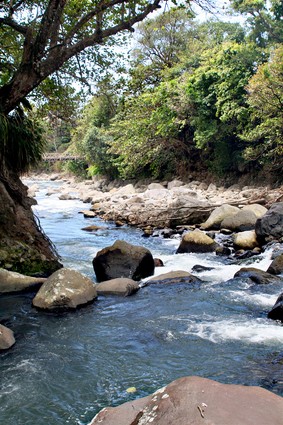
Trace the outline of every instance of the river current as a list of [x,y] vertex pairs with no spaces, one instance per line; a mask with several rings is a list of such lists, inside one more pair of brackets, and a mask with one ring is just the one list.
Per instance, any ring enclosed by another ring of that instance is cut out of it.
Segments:
[[[225,383],[261,386],[283,396],[283,325],[267,319],[267,314],[283,289],[283,283],[268,285],[250,285],[246,281],[232,278],[235,272],[247,264],[265,270],[271,262],[271,251],[237,264],[229,264],[213,254],[175,254],[179,239],[143,238],[141,231],[127,226],[117,227],[112,223],[106,223],[96,218],[86,219],[78,212],[89,207],[78,200],[59,200],[57,195],[45,196],[48,188],[61,183],[40,181],[37,196],[38,204],[34,208],[44,230],[55,245],[65,266],[80,271],[95,281],[92,260],[97,251],[119,239],[149,248],[154,256],[162,259],[166,267],[156,269],[156,275],[172,270],[191,270],[194,265],[212,266],[212,270],[197,274],[204,281],[200,284],[157,285],[145,286],[132,297],[101,296],[92,304],[72,312],[48,313],[36,310],[30,305],[34,294],[4,295],[0,297],[1,321],[15,332],[16,344],[11,349],[0,354],[0,411],[1,425],[86,425],[102,407],[117,404],[146,395],[182,376],[197,375]],[[92,223],[104,228],[94,233],[89,233],[80,229]],[[136,393],[127,393],[128,387],[136,387]]]

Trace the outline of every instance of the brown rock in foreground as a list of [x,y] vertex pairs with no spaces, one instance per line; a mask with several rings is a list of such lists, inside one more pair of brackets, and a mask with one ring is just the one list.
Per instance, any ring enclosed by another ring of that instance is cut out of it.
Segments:
[[104,425],[223,425],[283,425],[283,398],[259,387],[252,387],[222,384],[208,379],[197,377],[185,377],[177,380],[147,397],[126,403],[114,408],[108,407],[99,412],[89,425],[99,424]]

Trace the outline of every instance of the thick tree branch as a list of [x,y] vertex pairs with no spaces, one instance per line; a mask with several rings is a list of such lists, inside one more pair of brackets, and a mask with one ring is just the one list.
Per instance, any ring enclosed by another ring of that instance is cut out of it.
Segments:
[[3,25],[5,25],[10,27],[16,31],[24,35],[27,33],[28,27],[19,24],[11,18],[10,17],[6,17],[4,18],[0,18],[0,26]]
[[[118,24],[111,26],[111,21],[108,22],[109,27],[98,31],[95,28],[93,34],[83,37],[73,44],[68,44],[63,40],[58,45],[61,20],[67,0],[50,0],[41,21],[37,34],[34,37],[34,27],[28,28],[25,34],[25,40],[21,64],[11,81],[0,89],[0,105],[3,112],[8,113],[16,107],[19,102],[35,88],[47,77],[61,68],[63,64],[73,57],[87,48],[101,43],[108,38],[117,34],[125,30],[133,31],[133,25],[141,21],[150,13],[160,7],[161,0],[155,0],[143,7],[139,14],[136,8],[132,14],[130,11],[126,19],[121,12],[121,19]],[[99,6],[105,9],[109,8],[109,12],[116,13],[112,8],[123,1],[121,0],[101,0]],[[93,15],[88,14],[89,18]],[[79,27],[74,24],[77,29]],[[98,15],[96,14],[93,19]]]

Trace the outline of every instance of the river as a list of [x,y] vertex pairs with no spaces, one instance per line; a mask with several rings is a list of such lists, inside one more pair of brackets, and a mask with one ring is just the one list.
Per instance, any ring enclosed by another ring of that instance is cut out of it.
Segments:
[[[267,313],[283,289],[283,284],[261,285],[250,285],[243,280],[231,279],[240,267],[251,263],[251,258],[239,264],[229,264],[213,254],[175,254],[179,239],[143,238],[140,230],[103,222],[97,218],[85,219],[79,211],[89,207],[78,200],[59,201],[57,195],[45,196],[48,187],[57,185],[61,183],[41,181],[37,195],[38,205],[33,208],[40,219],[42,227],[56,246],[64,265],[84,273],[95,281],[92,260],[98,250],[120,239],[149,248],[154,256],[162,259],[166,267],[156,269],[156,274],[172,270],[190,270],[196,264],[211,266],[212,270],[197,274],[204,281],[200,284],[160,285],[145,286],[136,294],[130,297],[101,296],[92,304],[72,312],[48,313],[36,310],[30,305],[34,294],[4,295],[0,297],[1,320],[15,332],[16,342],[13,348],[1,354],[0,418],[4,425],[86,425],[100,409],[108,405],[116,405],[134,398],[147,395],[162,386],[181,376],[196,375],[227,383],[261,386],[283,396],[283,325],[267,319]],[[266,270],[271,261],[271,250],[252,260],[254,266]],[[89,233],[80,229],[91,223],[105,227],[95,233]],[[136,387],[136,393],[127,393],[127,387]]]

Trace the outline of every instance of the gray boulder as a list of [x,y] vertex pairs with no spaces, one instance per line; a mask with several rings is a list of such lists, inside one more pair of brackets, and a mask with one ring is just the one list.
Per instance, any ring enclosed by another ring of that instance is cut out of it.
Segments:
[[125,278],[115,278],[117,279],[113,279],[98,283],[95,287],[98,294],[107,295],[116,295],[129,296],[135,293],[140,289],[139,284],[135,281],[131,279]]
[[177,253],[188,253],[190,252],[199,253],[214,252],[218,244],[204,232],[203,232],[198,229],[184,234],[182,238],[181,242],[177,250]]
[[19,273],[10,271],[0,268],[0,293],[20,292],[22,291],[33,290],[37,288],[43,284],[46,280],[46,278],[37,278],[23,275]]
[[0,350],[5,350],[9,348],[15,344],[15,340],[13,332],[8,328],[0,324]]
[[268,314],[268,318],[275,320],[279,320],[279,321],[283,322],[283,292],[278,298],[275,303],[275,304],[272,309]]
[[141,280],[143,278],[153,275],[154,271],[154,260],[150,251],[143,247],[130,244],[122,240],[117,240],[113,245],[105,248],[98,252],[93,260],[93,266],[98,282],[119,278],[128,278],[137,281]]
[[203,282],[199,278],[195,276],[188,272],[179,270],[177,271],[173,271],[156,276],[152,278],[147,281],[147,284],[157,284],[155,283],[162,284],[171,284],[186,283],[190,283]]
[[206,221],[203,223],[201,225],[203,229],[220,229],[220,226],[224,219],[228,217],[232,216],[238,213],[239,212],[239,208],[232,206],[228,204],[223,204],[223,205],[214,209]]
[[258,204],[251,204],[243,206],[242,210],[248,210],[253,212],[257,217],[258,218],[260,218],[268,211],[267,208],[262,205]]
[[251,267],[244,267],[239,270],[239,271],[235,273],[234,278],[238,277],[251,279],[251,281],[257,284],[259,284],[280,283],[282,281],[278,277],[259,269]]
[[73,309],[77,307],[88,303],[94,300],[97,296],[95,286],[91,280],[77,271],[64,268],[62,268],[50,276],[42,286],[33,300],[33,305],[38,308],[49,310],[60,310]]
[[101,424],[106,425],[190,425],[265,425],[270,424],[283,425],[283,398],[269,391],[259,387],[251,387],[240,385],[223,384],[205,378],[195,377],[184,377],[176,380],[146,397],[128,402],[116,407],[107,407],[100,411],[93,419],[89,425]]
[[255,229],[257,236],[258,240],[262,243],[274,239],[279,239],[283,237],[283,202],[279,202],[281,203],[276,203],[272,205],[270,209],[260,218],[256,222]]
[[279,274],[283,273],[283,253],[281,254],[280,254],[276,257],[274,259],[270,265],[267,270],[267,272],[275,275],[279,275]]
[[231,216],[226,217],[221,223],[220,227],[225,229],[229,229],[233,231],[238,231],[240,232],[254,229],[257,218],[258,218],[254,212],[250,210],[240,210],[235,214]]

